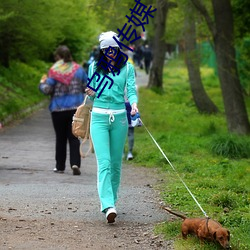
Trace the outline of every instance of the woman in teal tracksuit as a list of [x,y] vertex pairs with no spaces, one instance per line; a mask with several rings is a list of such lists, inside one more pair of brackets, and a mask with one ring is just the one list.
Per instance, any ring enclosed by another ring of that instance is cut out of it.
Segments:
[[[93,107],[91,117],[90,133],[92,138],[97,161],[98,170],[97,177],[97,184],[98,192],[101,204],[101,211],[105,213],[108,223],[113,223],[117,215],[115,205],[117,201],[118,190],[120,185],[122,158],[124,146],[126,139],[128,128],[128,124],[124,100],[124,91],[126,90],[128,99],[132,108],[131,115],[138,113],[137,102],[137,95],[135,81],[135,73],[133,65],[127,62],[122,55],[122,62],[118,58],[120,50],[113,37],[114,36],[119,40],[115,32],[109,31],[101,34],[99,38],[100,46],[100,51],[99,58],[89,66],[88,81],[89,88],[86,88],[86,92],[93,101]],[[114,67],[106,67],[109,61]],[[99,84],[105,75],[107,76],[100,86]],[[102,87],[108,82],[105,88]]]

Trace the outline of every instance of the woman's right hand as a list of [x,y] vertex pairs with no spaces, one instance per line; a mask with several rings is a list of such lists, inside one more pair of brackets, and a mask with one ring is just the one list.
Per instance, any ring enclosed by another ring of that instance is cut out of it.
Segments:
[[95,91],[91,90],[93,89],[87,88],[86,87],[85,91],[88,96],[95,96]]

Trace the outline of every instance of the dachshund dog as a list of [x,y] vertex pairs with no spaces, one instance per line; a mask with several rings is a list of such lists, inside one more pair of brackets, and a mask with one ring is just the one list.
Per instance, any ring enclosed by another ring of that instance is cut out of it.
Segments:
[[200,240],[201,241],[207,240],[210,241],[215,241],[219,243],[223,248],[224,249],[231,249],[229,242],[230,238],[230,233],[227,229],[222,227],[220,223],[209,218],[187,218],[187,217],[183,215],[173,211],[165,207],[162,208],[174,215],[183,219],[183,222],[181,227],[182,235],[183,239],[187,239],[187,235],[190,234],[196,235]]

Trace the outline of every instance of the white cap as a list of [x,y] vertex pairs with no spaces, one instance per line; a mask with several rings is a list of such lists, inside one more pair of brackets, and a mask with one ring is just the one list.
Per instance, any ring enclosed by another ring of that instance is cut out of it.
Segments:
[[108,46],[115,47],[119,47],[115,40],[114,41],[113,36],[115,36],[115,38],[119,41],[118,35],[115,32],[111,31],[107,31],[109,32],[104,32],[100,34],[99,39],[100,45],[100,49],[104,49],[110,47]]

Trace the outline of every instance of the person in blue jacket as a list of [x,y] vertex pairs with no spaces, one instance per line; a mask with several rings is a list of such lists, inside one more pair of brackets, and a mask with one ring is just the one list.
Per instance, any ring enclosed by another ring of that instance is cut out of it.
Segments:
[[[97,177],[97,185],[101,206],[101,211],[106,214],[107,222],[112,224],[117,216],[116,205],[118,197],[118,191],[120,184],[123,151],[126,139],[128,128],[127,116],[124,99],[125,88],[131,107],[131,115],[138,113],[137,102],[137,95],[135,81],[135,73],[134,66],[127,61],[125,56],[123,56],[121,51],[113,36],[119,41],[117,34],[111,31],[101,33],[99,38],[100,46],[98,61],[93,62],[89,67],[88,76],[88,86],[85,91],[93,101],[93,107],[91,117],[90,132],[94,147],[97,163],[98,170]],[[105,84],[111,80],[112,85],[105,85],[107,88],[101,88]],[[103,78],[107,79],[102,82],[102,86],[99,85]]]
[[80,65],[73,61],[70,50],[67,46],[62,45],[57,48],[54,55],[56,61],[49,71],[47,75],[41,79],[39,86],[40,91],[46,95],[50,95],[51,97],[49,108],[56,137],[56,150],[55,155],[56,165],[53,171],[57,173],[64,173],[66,166],[67,142],[69,142],[70,160],[70,165],[73,171],[73,175],[80,175],[81,173],[80,169],[81,161],[79,150],[80,142],[72,133],[72,118],[78,106],[82,104],[84,99],[84,92],[87,80],[87,75]]

